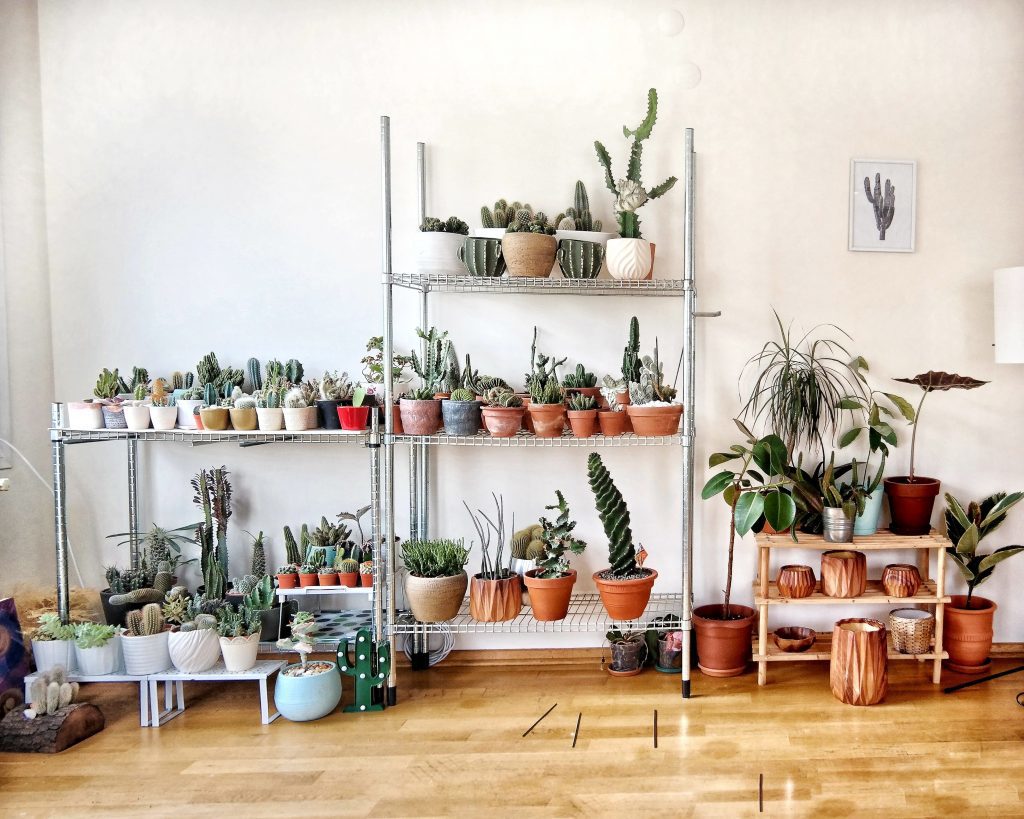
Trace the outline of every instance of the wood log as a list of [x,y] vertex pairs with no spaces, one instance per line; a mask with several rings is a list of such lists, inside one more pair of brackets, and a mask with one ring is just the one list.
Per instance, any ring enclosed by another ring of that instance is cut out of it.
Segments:
[[103,714],[96,706],[86,703],[70,704],[52,714],[38,716],[34,719],[26,719],[23,709],[15,709],[0,721],[0,751],[13,752],[58,753],[95,734],[104,728],[105,722]]
[[483,622],[497,622],[510,620],[519,615],[522,605],[521,583],[518,575],[513,575],[509,578],[498,580],[485,580],[475,575],[470,582],[470,612],[473,619]]
[[851,550],[831,550],[823,553],[821,559],[821,589],[826,596],[841,598],[852,598],[860,596],[865,592],[867,579],[867,567],[864,553]]
[[833,628],[830,663],[830,684],[833,695],[843,703],[854,705],[872,705],[881,702],[887,694],[887,638],[884,624],[876,620],[857,618],[839,620]]

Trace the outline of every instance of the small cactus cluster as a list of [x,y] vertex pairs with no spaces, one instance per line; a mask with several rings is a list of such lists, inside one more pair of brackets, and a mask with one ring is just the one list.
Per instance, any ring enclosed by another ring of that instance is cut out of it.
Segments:
[[[244,605],[250,609],[257,610],[265,610],[269,609],[273,606],[274,598],[274,588],[272,579],[268,575],[264,574],[250,592],[244,596]],[[294,565],[289,567],[294,572]]]
[[459,386],[462,379],[457,357],[452,342],[448,337],[447,331],[440,331],[433,326],[426,331],[418,327],[416,331],[417,337],[423,341],[426,353],[422,360],[417,352],[413,351],[411,355],[413,370],[421,380],[422,386],[413,393],[418,397],[428,394],[427,398],[433,398],[434,394],[449,385],[451,389],[443,390],[449,392]]
[[468,235],[469,231],[469,225],[457,217],[453,216],[443,221],[434,217],[425,217],[419,228],[421,232],[440,232],[453,234]]
[[[115,606],[128,605],[137,605],[141,603],[159,603],[163,601],[164,597],[171,589],[173,582],[170,563],[165,561],[158,564],[152,587],[138,587],[126,592],[112,595],[109,600],[110,604]],[[112,576],[111,571],[117,571],[111,567],[107,572],[108,583]],[[126,572],[122,572],[120,577],[124,578]]]
[[326,401],[331,400],[341,402],[350,401],[353,396],[354,386],[347,372],[325,371],[319,382],[319,398]]
[[594,397],[581,393],[577,393],[570,397],[568,403],[568,408],[573,411],[587,411],[597,409],[597,403]]
[[659,355],[657,339],[654,348],[653,356],[646,355],[641,358],[639,364],[639,379],[629,383],[630,402],[635,405],[641,405],[648,404],[654,401],[671,402],[675,397],[677,392],[675,388],[665,384],[663,368]]
[[587,371],[582,363],[578,363],[574,372],[566,375],[563,380],[563,386],[567,388],[592,388],[597,386],[597,379],[595,374]]
[[524,209],[516,212],[515,217],[505,230],[509,233],[532,233],[546,235],[554,235],[556,229],[554,225],[549,222],[545,213],[540,211],[532,213]]
[[94,389],[94,396],[99,399],[108,400],[115,398],[122,390],[121,389],[123,382],[119,375],[119,371],[116,367],[113,371],[104,368],[98,377]]
[[543,383],[538,381],[531,385],[530,392],[531,404],[542,405],[551,405],[564,403],[565,397],[565,392],[557,380],[552,378]]
[[126,615],[126,627],[128,635],[137,637],[158,634],[164,629],[165,623],[160,604],[154,602],[147,604],[140,609],[131,610]]
[[141,386],[148,392],[150,381],[149,373],[147,369],[142,367],[133,366],[133,372],[132,379],[129,385],[129,390],[134,393]]
[[509,389],[500,387],[495,387],[487,391],[483,396],[483,400],[486,405],[494,407],[509,408],[517,408],[523,406],[522,399]]
[[79,690],[79,684],[75,682],[68,682],[66,670],[61,666],[56,666],[47,673],[38,675],[31,684],[29,690],[30,707],[23,713],[29,719],[52,714],[74,702]]
[[115,566],[105,568],[105,576],[110,590],[113,595],[121,595],[141,588],[152,587],[154,577],[141,569],[121,569]]
[[162,608],[162,618],[167,622],[176,624],[180,632],[188,632],[215,628],[217,624],[217,618],[214,614],[206,612],[204,608],[207,602],[205,598],[198,595],[190,598],[184,586],[177,586],[168,593]]
[[480,213],[482,228],[507,228],[519,211],[525,211],[532,215],[534,210],[531,205],[513,201],[510,205],[505,199],[499,199],[494,206],[493,211],[485,205],[481,207]]
[[525,560],[534,560],[544,555],[543,527],[538,523],[526,527],[513,533],[510,544],[511,554],[514,559]]
[[574,205],[554,219],[557,229],[562,230],[595,231],[599,233],[602,229],[602,221],[594,220],[591,214],[589,206],[589,198],[584,183],[579,179],[575,185],[574,200]]
[[262,632],[262,617],[259,609],[254,609],[244,604],[236,609],[228,605],[218,611],[215,623],[219,636],[227,638],[247,637]]

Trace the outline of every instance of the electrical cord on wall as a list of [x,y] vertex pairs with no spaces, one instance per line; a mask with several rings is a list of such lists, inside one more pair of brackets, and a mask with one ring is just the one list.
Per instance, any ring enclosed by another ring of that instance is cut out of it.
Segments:
[[[54,495],[53,487],[41,474],[21,451],[6,439],[0,438],[0,444],[4,445],[20,458],[35,477],[39,480],[51,495]],[[71,544],[69,539],[68,544],[68,551],[75,573],[78,578],[79,585],[84,588],[85,584],[81,575]]]

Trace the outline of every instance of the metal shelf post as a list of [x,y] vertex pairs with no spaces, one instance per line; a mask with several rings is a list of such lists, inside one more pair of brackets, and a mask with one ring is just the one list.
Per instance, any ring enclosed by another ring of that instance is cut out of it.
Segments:
[[62,404],[58,403],[51,403],[51,444],[56,553],[56,572],[58,613],[63,623],[67,624],[70,620],[70,608],[68,562],[68,544],[66,514],[65,457],[65,444],[58,430],[61,425]]

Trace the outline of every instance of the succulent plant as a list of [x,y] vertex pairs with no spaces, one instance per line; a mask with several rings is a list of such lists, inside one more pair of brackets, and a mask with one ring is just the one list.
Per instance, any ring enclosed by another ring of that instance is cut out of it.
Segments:
[[325,371],[319,383],[319,396],[321,400],[332,400],[342,402],[351,400],[353,396],[353,385],[347,372],[338,373],[329,371]]
[[266,573],[266,562],[264,544],[264,533],[260,530],[257,535],[253,538],[253,544],[251,561],[250,566],[250,572],[257,577],[263,577]]
[[[383,353],[383,336],[372,336],[367,343],[366,349],[369,354],[360,360],[363,365],[362,374],[368,383],[383,384],[384,380]],[[404,371],[411,365],[411,357],[392,352],[392,379],[395,384],[403,382]]]
[[286,558],[289,563],[295,565],[302,564],[305,550],[300,551],[299,547],[289,526],[283,526],[283,534],[286,552]]
[[338,563],[338,572],[349,574],[359,572],[359,564],[357,560],[350,558],[345,558]]
[[592,218],[589,206],[589,198],[584,184],[581,180],[577,180],[574,193],[574,204],[556,219],[556,227],[561,230],[595,231],[600,232],[602,228],[602,222]]
[[211,384],[218,385],[222,371],[215,353],[211,351],[207,354],[203,356],[197,364],[196,369],[199,380],[202,385]]
[[562,383],[565,388],[592,388],[597,386],[597,378],[595,374],[587,371],[582,363],[578,363],[574,372],[565,376]]
[[147,385],[140,383],[134,387],[133,394],[133,399],[136,401],[141,402],[145,400],[147,396]]
[[249,637],[262,631],[262,618],[259,609],[254,609],[245,603],[236,609],[228,605],[218,611],[215,624],[220,637],[231,638]]
[[289,563],[279,567],[276,569],[275,574],[298,574],[298,565]]
[[455,234],[468,235],[469,231],[468,225],[458,217],[452,216],[445,221],[432,217],[426,217],[420,227],[420,231],[425,232],[441,232]]
[[284,377],[284,367],[280,361],[276,359],[272,359],[267,362],[265,369],[266,373],[266,379],[269,381]]
[[[479,575],[482,580],[500,580],[511,576],[511,554],[508,568],[501,563],[505,544],[504,509],[503,498],[492,492],[495,508],[494,519],[490,517],[479,508],[475,515],[467,503],[463,502],[480,539],[481,555],[481,570]],[[496,549],[492,559],[490,548],[492,531],[496,540]]]
[[100,399],[109,400],[115,398],[120,392],[120,386],[122,382],[117,367],[112,371],[106,368],[104,368],[98,377],[94,389],[94,396]]
[[515,217],[505,230],[509,233],[533,233],[553,236],[556,230],[555,226],[549,222],[545,213],[539,211],[535,214],[523,209],[516,212]]
[[484,402],[489,406],[508,408],[513,408],[522,407],[522,399],[511,390],[506,388],[496,387],[487,391],[483,398]]
[[70,624],[64,624],[56,613],[50,612],[42,615],[38,618],[38,625],[32,634],[31,639],[38,641],[46,641],[69,640],[74,638],[74,626]]
[[536,559],[540,570],[537,577],[551,579],[564,576],[568,573],[569,563],[566,551],[578,555],[583,553],[587,544],[572,534],[577,522],[570,519],[568,505],[561,491],[556,490],[557,504],[545,506],[546,510],[558,510],[558,516],[554,522],[542,517],[540,521],[544,551],[542,556]]
[[538,381],[531,385],[530,391],[531,405],[552,405],[564,403],[565,398],[565,392],[556,379],[550,379],[542,384]]
[[76,647],[83,649],[104,647],[117,632],[117,627],[90,622],[83,622],[74,625],[74,636]]
[[676,388],[664,384],[664,378],[663,367],[660,361],[656,338],[653,356],[643,356],[640,362],[640,372],[638,381],[630,382],[629,387],[630,403],[637,405],[648,404],[655,401],[670,402],[676,397]]
[[421,390],[429,390],[431,399],[434,393],[439,392],[451,374],[451,363],[454,358],[457,367],[457,361],[451,341],[448,337],[447,331],[440,331],[433,326],[426,331],[417,327],[416,334],[424,343],[426,353],[423,359],[413,350],[411,357],[413,370],[422,382]]
[[291,358],[284,364],[283,371],[284,377],[293,384],[298,384],[302,382],[304,373],[303,365],[296,358]]
[[202,396],[204,404],[208,406],[216,406],[219,402],[217,388],[215,384],[208,382],[203,387],[203,392]]
[[[273,606],[274,600],[274,590],[273,581],[268,575],[264,574],[259,581],[249,593],[245,595],[243,603],[246,607],[256,610],[268,610]],[[294,572],[294,566],[287,567]],[[277,573],[292,573],[288,572],[280,571]]]
[[495,203],[493,211],[486,206],[482,206],[480,211],[482,228],[507,228],[517,212],[523,209],[532,215],[534,209],[528,204],[522,204],[518,202],[509,203],[504,199],[500,199]]
[[260,361],[257,358],[253,357],[247,361],[246,370],[250,386],[253,392],[258,391],[262,389],[263,383],[261,372],[262,370]]
[[573,411],[589,411],[597,408],[597,403],[594,397],[586,394],[579,393],[573,395],[569,398],[568,405],[569,409]]
[[129,635],[138,637],[157,634],[164,629],[165,623],[160,604],[153,602],[147,604],[140,609],[130,610],[126,615],[126,628]]

